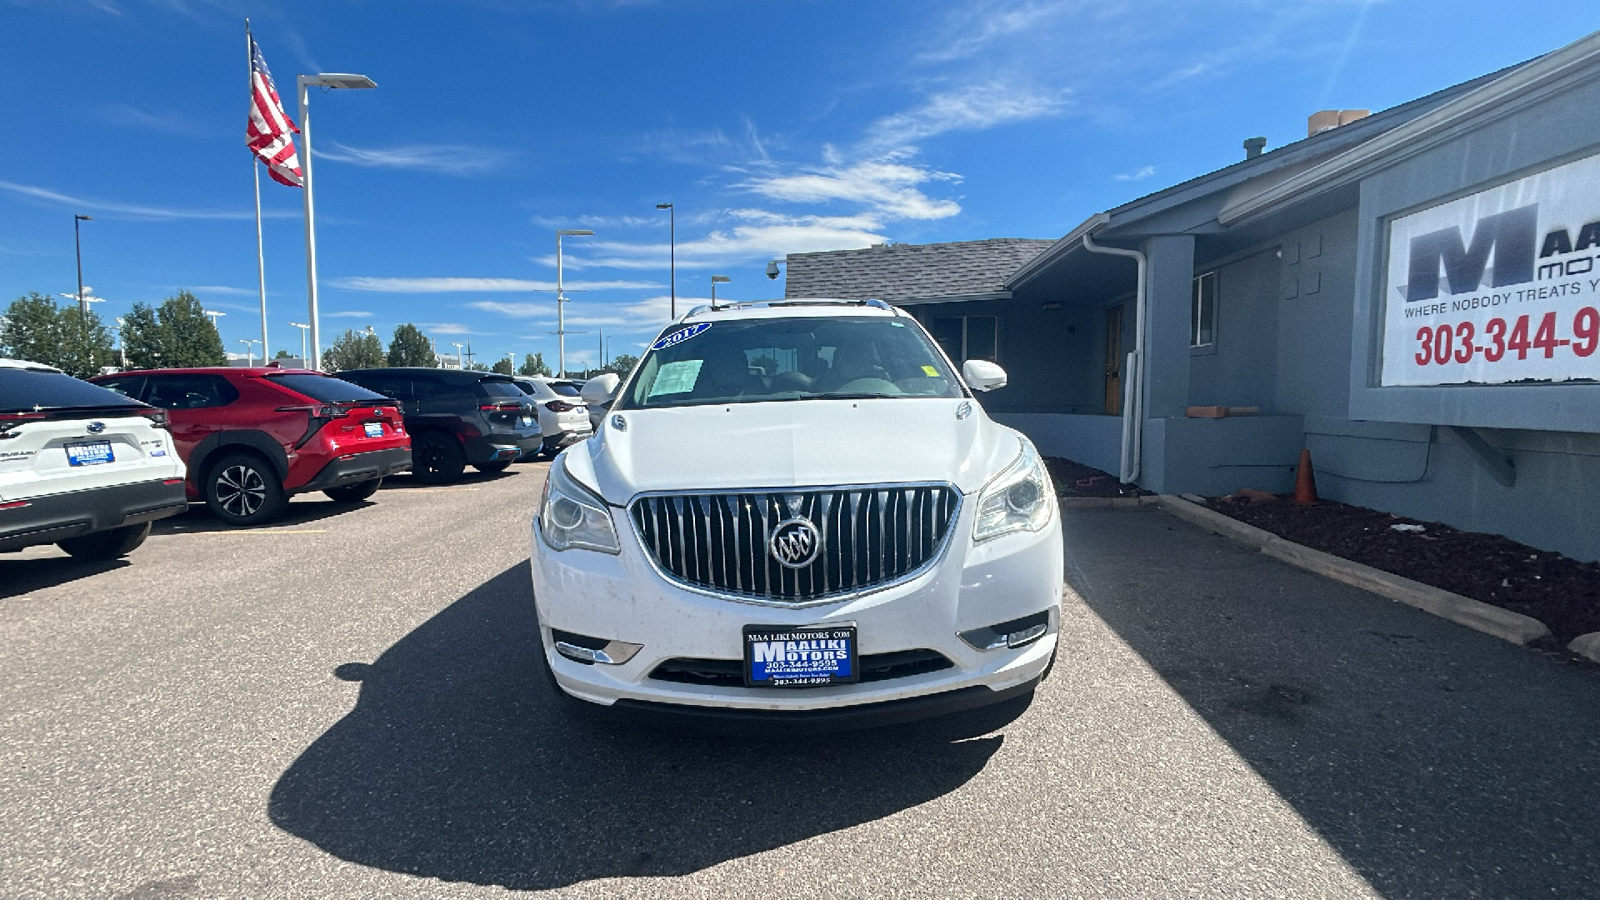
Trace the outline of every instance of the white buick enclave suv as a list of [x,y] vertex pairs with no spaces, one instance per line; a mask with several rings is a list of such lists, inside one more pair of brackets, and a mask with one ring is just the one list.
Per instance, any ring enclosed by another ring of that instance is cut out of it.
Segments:
[[1005,374],[990,361],[966,362],[961,377],[912,316],[876,301],[787,300],[695,309],[663,331],[621,387],[613,374],[588,382],[583,399],[612,406],[597,436],[563,451],[552,464],[533,529],[531,567],[544,662],[563,693],[594,704],[686,713],[717,719],[759,718],[869,726],[952,712],[1025,694],[1044,677],[1056,652],[1063,570],[1061,528],[1053,486],[1037,453],[1026,437],[989,419],[970,392],[1004,386]]

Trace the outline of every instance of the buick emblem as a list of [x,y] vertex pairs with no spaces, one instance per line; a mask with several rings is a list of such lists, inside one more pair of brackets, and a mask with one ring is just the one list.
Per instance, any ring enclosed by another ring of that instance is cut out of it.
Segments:
[[794,517],[779,523],[773,531],[768,543],[770,555],[783,566],[793,569],[802,569],[814,561],[821,549],[821,536],[815,525],[805,517]]
[[94,421],[87,424],[87,431],[91,434],[100,434],[104,432],[106,425],[102,422]]

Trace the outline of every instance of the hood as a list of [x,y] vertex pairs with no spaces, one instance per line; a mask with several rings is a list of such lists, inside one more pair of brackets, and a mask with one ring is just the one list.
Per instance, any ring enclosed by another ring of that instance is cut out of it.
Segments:
[[[772,488],[933,481],[952,483],[965,494],[977,490],[1014,458],[1019,449],[1018,434],[991,421],[976,402],[948,398],[898,399],[812,400],[619,411],[628,426],[624,432],[615,428],[609,414],[597,435],[565,452],[569,474],[596,489],[607,501],[621,506],[640,492]],[[957,419],[962,403],[971,403],[970,415]]]

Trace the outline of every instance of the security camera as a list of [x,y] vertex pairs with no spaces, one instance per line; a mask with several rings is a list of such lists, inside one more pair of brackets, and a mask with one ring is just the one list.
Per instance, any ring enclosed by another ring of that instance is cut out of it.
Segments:
[[778,261],[769,261],[766,270],[766,276],[770,279],[774,280],[779,276]]

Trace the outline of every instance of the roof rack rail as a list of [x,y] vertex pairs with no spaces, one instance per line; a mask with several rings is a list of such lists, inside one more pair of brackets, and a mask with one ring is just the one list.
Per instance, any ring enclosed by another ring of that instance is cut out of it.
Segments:
[[815,298],[786,298],[777,300],[743,301],[724,303],[714,306],[703,304],[693,308],[682,318],[686,320],[711,311],[763,308],[836,305],[858,305],[893,312],[899,312],[896,308],[879,299]]

